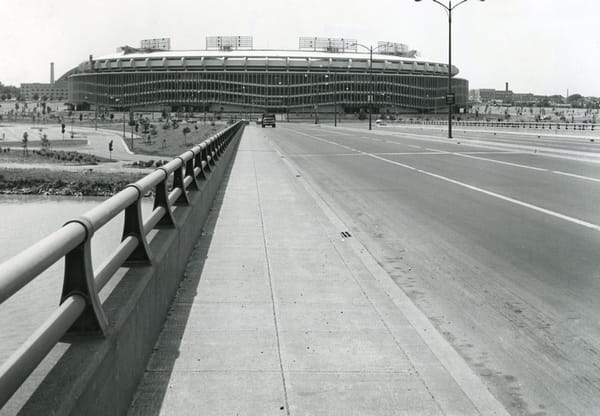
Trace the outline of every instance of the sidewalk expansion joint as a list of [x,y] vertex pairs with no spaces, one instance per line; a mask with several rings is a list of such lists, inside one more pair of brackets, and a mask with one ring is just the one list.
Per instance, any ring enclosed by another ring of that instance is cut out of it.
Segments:
[[265,226],[262,201],[255,160],[253,155],[252,159],[253,163],[254,173],[260,218],[261,226],[262,239],[264,246],[264,254],[267,267],[267,271],[270,295],[271,300],[277,348],[277,352],[284,396],[284,404],[286,415],[290,416],[290,410],[288,396],[288,391],[282,357],[281,347],[280,332],[275,298],[273,286],[272,268],[269,257],[267,241],[265,233]]

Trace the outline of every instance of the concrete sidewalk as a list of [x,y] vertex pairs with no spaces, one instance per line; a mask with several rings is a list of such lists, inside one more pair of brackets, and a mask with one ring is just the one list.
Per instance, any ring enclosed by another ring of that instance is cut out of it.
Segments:
[[381,268],[355,238],[340,234],[347,230],[335,215],[264,136],[264,131],[251,126],[246,129],[226,187],[219,194],[204,236],[191,256],[186,274],[130,410],[129,415],[441,415],[507,414],[481,381]]

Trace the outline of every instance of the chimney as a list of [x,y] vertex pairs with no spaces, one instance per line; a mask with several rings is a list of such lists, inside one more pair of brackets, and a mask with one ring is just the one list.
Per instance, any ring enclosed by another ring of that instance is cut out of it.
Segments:
[[54,62],[51,62],[50,65],[50,84],[54,84]]
[[509,84],[507,81],[505,84],[505,91],[508,92],[509,90]]

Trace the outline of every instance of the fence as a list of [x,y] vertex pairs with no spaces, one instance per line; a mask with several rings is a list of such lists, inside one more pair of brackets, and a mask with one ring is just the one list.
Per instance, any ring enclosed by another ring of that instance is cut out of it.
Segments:
[[[55,263],[64,258],[64,277],[60,305],[32,335],[11,356],[0,368],[0,408],[5,404],[39,364],[59,341],[79,342],[90,337],[106,338],[111,328],[98,294],[107,284],[120,267],[134,268],[152,266],[157,257],[151,252],[147,237],[150,231],[157,229],[158,233],[180,227],[174,216],[174,206],[187,206],[193,204],[192,194],[201,193],[204,188],[202,183],[209,180],[218,161],[233,141],[239,139],[243,130],[243,122],[238,122],[194,147],[118,193],[78,218],[67,222],[62,228],[0,265],[0,304],[5,301]],[[91,260],[91,243],[94,233],[122,212],[124,216],[124,225],[120,246],[94,271]],[[154,191],[154,203],[152,212],[145,220],[142,216],[141,205],[143,196]]]
[[[489,121],[463,121],[453,120],[452,125],[459,127],[481,127],[527,129],[569,130],[572,131],[600,131],[600,124],[586,123],[549,122],[531,122]],[[447,126],[448,121],[427,120],[417,119],[410,120],[397,121],[396,123],[401,124],[417,125],[440,126]]]

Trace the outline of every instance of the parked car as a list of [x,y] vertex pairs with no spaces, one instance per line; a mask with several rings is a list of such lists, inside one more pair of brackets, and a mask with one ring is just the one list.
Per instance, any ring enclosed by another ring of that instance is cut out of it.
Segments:
[[262,122],[261,124],[263,128],[266,126],[272,126],[274,129],[276,126],[276,122],[275,115],[273,114],[263,114],[262,118]]

